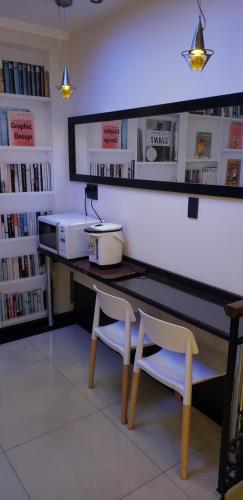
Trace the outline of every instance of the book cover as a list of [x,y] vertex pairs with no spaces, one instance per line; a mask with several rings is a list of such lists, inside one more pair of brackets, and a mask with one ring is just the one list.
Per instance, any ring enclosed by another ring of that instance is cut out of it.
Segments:
[[32,115],[30,111],[24,111],[16,110],[7,112],[8,122],[9,144],[11,146],[35,146]]
[[103,122],[102,125],[102,148],[111,149],[120,149],[121,147],[121,123],[118,119],[117,121],[111,121]]
[[145,161],[154,162],[169,161],[171,160],[172,142],[172,121],[159,118],[146,118],[145,143]]
[[199,159],[207,159],[211,158],[211,150],[212,134],[209,132],[197,132],[196,137],[195,156]]
[[236,187],[240,185],[240,178],[241,164],[241,160],[239,159],[229,159],[227,162],[226,176],[225,183],[226,186],[236,186]]
[[229,147],[229,148],[236,149],[242,149],[243,147],[243,124],[237,123],[232,123],[231,122],[230,127]]

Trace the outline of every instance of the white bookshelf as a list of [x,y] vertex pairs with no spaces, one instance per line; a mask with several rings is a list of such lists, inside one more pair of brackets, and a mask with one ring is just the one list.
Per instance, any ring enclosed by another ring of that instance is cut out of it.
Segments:
[[[51,121],[51,97],[32,96],[8,93],[0,93],[0,107],[18,109],[29,110],[32,114],[35,142],[35,146],[0,146],[1,163],[7,164],[50,163],[52,173],[52,144]],[[54,206],[54,198],[53,175],[51,175],[52,185],[48,191],[9,192],[0,194],[0,214],[39,212],[53,210]],[[47,51],[25,47],[18,47],[13,45],[1,43],[0,48],[1,59],[44,66],[47,71],[49,70],[49,55]],[[0,238],[0,260],[37,254],[38,238],[37,234],[12,238]],[[46,291],[46,274],[40,274],[35,276],[6,281],[0,281],[0,302],[3,303],[3,298],[7,294],[12,297],[17,294],[23,294],[39,290]],[[46,310],[38,310],[29,314],[20,315],[0,322],[0,327],[3,328],[43,318],[47,316]]]

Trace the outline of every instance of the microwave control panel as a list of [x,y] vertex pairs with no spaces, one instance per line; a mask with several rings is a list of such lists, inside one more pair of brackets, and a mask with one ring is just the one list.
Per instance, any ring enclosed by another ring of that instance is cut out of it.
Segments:
[[61,225],[59,227],[59,250],[60,254],[66,255],[65,254],[66,245],[65,236],[65,227]]

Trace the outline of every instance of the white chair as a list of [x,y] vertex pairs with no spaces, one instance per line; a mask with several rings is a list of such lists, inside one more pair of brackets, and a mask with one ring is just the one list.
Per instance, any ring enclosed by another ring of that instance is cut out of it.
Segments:
[[[181,479],[187,479],[188,456],[190,427],[192,385],[223,375],[225,372],[225,366],[220,366],[219,360],[215,359],[214,366],[210,366],[208,362],[202,361],[199,356],[192,359],[192,356],[199,353],[198,347],[192,332],[186,328],[157,319],[139,310],[141,317],[139,333],[139,339],[134,364],[131,394],[130,409],[128,417],[128,428],[132,430],[134,423],[140,374],[141,369],[163,384],[173,389],[182,396],[183,400],[182,432],[181,445]],[[143,357],[144,336],[146,334],[150,338],[152,342],[162,348],[159,352],[147,357]]]
[[[134,312],[129,302],[121,298],[111,295],[100,290],[96,286],[92,286],[96,292],[96,299],[92,332],[92,339],[90,356],[89,379],[88,388],[94,388],[94,375],[96,355],[97,336],[106,344],[121,355],[123,359],[122,388],[121,423],[126,425],[127,421],[128,387],[129,383],[129,376],[130,356],[131,350],[135,350],[137,346],[139,329]],[[109,317],[117,321],[107,326],[99,326],[100,309]],[[145,336],[144,341],[145,345],[151,345],[151,343]]]

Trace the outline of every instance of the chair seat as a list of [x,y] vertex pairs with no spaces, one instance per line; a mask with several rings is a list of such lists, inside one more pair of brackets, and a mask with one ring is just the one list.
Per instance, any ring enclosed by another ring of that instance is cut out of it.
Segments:
[[[148,357],[144,357],[137,361],[136,365],[160,382],[179,392],[183,397],[184,389],[185,365],[185,354],[177,353],[163,349],[162,348],[159,352]],[[218,360],[214,362],[217,367],[213,367],[207,364],[207,356],[204,350],[203,356],[197,355],[193,356],[192,375],[192,384],[196,384],[225,374],[225,361],[223,358],[221,364]],[[212,351],[216,354],[218,355],[217,351]]]
[[[101,327],[95,328],[95,332],[99,338],[103,340],[103,342],[122,355],[124,354],[124,322],[120,321]],[[131,324],[131,350],[136,349],[138,341],[138,337],[139,327],[138,322]],[[144,339],[144,346],[153,345],[153,343],[149,338],[145,336]]]

